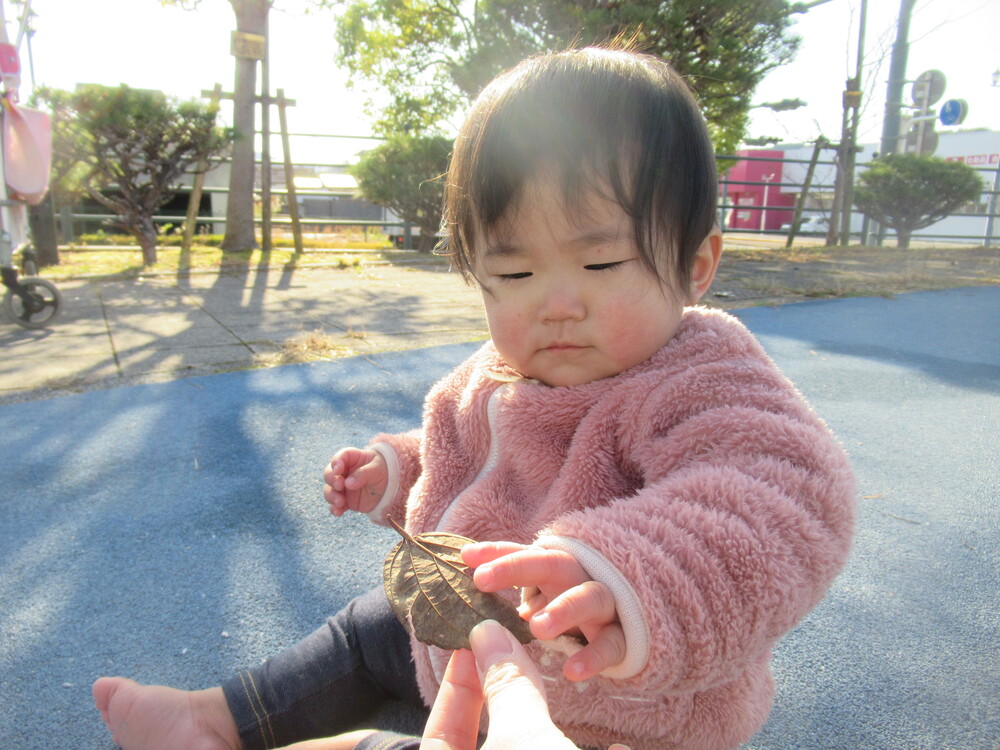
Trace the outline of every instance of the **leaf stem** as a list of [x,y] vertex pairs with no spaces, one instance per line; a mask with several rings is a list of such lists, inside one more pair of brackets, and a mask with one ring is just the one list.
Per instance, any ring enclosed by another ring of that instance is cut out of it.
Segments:
[[[392,526],[403,538],[407,542],[417,547],[439,564],[443,563],[447,566],[458,572],[471,577],[471,568],[463,563],[459,566],[448,559],[425,546],[420,540],[406,532],[404,528],[397,524],[391,516],[387,516],[387,519]],[[466,540],[471,543],[473,540]]]

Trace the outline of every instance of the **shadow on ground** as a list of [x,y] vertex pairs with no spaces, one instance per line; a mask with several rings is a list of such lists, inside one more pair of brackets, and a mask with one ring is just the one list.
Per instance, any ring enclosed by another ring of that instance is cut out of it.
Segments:
[[[478,346],[463,344],[111,389],[0,407],[0,706],[0,747],[112,747],[90,700],[90,683],[101,674],[124,674],[148,682],[202,688],[295,642],[352,597],[379,583],[381,561],[395,539],[362,517],[331,518],[320,496],[322,466],[340,445],[365,443],[374,432],[408,430],[419,425],[422,399],[430,385]],[[768,725],[749,745],[754,750],[894,750],[901,748],[987,750],[1000,734],[1000,671],[996,659],[996,592],[1000,586],[1000,468],[995,447],[1000,418],[998,320],[1000,289],[986,288],[910,295],[896,299],[853,299],[741,311],[740,315],[844,442],[858,473],[860,517],[853,558],[824,601],[776,650],[777,703]],[[232,288],[215,284],[202,303],[207,311]]]

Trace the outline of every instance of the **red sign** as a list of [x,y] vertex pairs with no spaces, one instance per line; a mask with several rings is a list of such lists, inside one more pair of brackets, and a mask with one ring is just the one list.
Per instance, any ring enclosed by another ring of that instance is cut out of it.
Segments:
[[948,157],[945,160],[965,163],[970,166],[989,166],[996,165],[1000,160],[1000,154],[980,154],[976,155]]

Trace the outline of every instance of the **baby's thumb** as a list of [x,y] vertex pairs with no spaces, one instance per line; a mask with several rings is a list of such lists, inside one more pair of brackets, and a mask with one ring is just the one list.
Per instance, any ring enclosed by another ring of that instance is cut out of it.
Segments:
[[373,477],[373,469],[371,464],[363,464],[353,469],[345,478],[345,488],[351,490],[356,490],[361,489],[372,483]]

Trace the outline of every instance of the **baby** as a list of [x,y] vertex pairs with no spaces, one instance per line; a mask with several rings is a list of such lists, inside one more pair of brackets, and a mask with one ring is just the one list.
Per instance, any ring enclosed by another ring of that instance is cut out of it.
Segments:
[[[756,733],[768,715],[774,691],[769,665],[772,646],[819,601],[847,558],[853,523],[853,477],[842,448],[745,328],[728,314],[694,306],[711,285],[722,250],[716,221],[717,175],[707,127],[685,83],[661,60],[626,51],[593,48],[531,58],[494,81],[477,99],[455,143],[445,196],[446,248],[458,269],[481,288],[491,340],[434,387],[426,399],[422,429],[401,435],[380,435],[367,447],[338,450],[325,473],[325,496],[334,515],[359,510],[379,523],[402,519],[410,534],[440,529],[482,541],[462,550],[480,589],[515,596],[536,640],[528,648],[543,675],[553,722],[579,746],[719,750],[737,747]],[[292,649],[210,691],[182,695],[216,718],[208,734],[232,747],[274,747],[310,737],[336,735],[356,725],[363,712],[389,698],[432,704],[449,654],[411,640],[378,591],[355,601]],[[146,688],[117,678],[97,682],[94,696],[113,731],[124,723],[125,710]],[[417,747],[417,741],[357,732],[328,740],[327,748]]]

